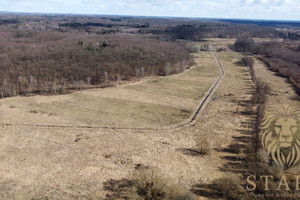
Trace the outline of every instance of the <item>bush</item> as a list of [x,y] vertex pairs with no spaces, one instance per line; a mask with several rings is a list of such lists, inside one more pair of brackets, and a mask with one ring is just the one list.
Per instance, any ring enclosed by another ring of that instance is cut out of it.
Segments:
[[249,67],[253,67],[254,63],[254,62],[253,58],[249,57],[243,57],[241,60],[242,64],[245,66]]
[[203,138],[199,137],[196,142],[196,148],[195,150],[202,155],[207,155],[210,153],[210,149],[211,151],[210,145],[206,138]]
[[234,46],[235,50],[243,52],[252,52],[250,51],[254,50],[255,46],[254,40],[251,38],[238,38],[235,43]]
[[132,180],[133,186],[128,192],[126,199],[135,200],[194,200],[195,198],[193,194],[187,191],[181,186],[177,184],[172,183],[169,179],[165,178],[157,168],[146,166],[142,166],[137,168],[133,175]]
[[249,197],[247,197],[247,193],[244,187],[241,185],[242,181],[238,176],[231,174],[225,174],[227,175],[214,181],[213,184],[215,188],[215,190],[218,192],[218,196],[225,199],[232,200],[241,200],[241,199],[245,200]]
[[300,52],[300,46],[299,44],[296,50],[296,51]]
[[218,48],[217,51],[218,52],[226,51],[227,49],[222,47],[220,48]]
[[200,49],[198,46],[194,45],[189,47],[188,48],[188,52],[191,53],[199,53]]

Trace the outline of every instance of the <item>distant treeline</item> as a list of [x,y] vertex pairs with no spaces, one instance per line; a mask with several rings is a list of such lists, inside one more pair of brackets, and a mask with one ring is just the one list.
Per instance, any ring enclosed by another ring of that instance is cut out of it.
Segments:
[[[44,16],[34,15],[30,15],[18,16],[18,18],[12,15],[3,16],[2,24],[12,24],[23,28],[30,27],[31,29],[45,31],[78,32],[82,32],[102,34],[118,33],[143,34],[150,34],[169,40],[183,39],[190,40],[201,40],[207,38],[226,38],[249,37],[272,38],[284,38],[296,40],[300,39],[300,22],[294,21],[281,21],[247,20],[215,20],[193,19],[178,18],[140,17],[103,16],[56,15],[48,15]],[[292,26],[292,30],[288,29]]]
[[0,19],[0,25],[11,24],[17,24],[21,23],[21,21],[17,19]]
[[[94,27],[102,27],[111,28],[121,26],[119,27],[126,26],[124,27],[141,28],[145,28],[150,27],[149,23],[143,24],[117,24],[101,23],[97,23],[91,22],[83,23],[73,22],[71,23],[65,23],[59,24],[60,27],[64,27],[77,28]],[[115,21],[117,21],[116,19]]]
[[0,97],[7,97],[21,94],[36,93],[61,93],[68,89],[78,89],[95,86],[108,85],[115,81],[128,80],[149,75],[167,75],[180,72],[193,62],[186,48],[182,45],[178,43],[160,41],[137,35],[120,34],[106,35],[93,35],[51,32],[47,31],[44,32],[28,30],[0,31]]
[[300,27],[300,21],[283,21],[277,20],[279,21],[271,20],[247,20],[229,19],[219,19],[221,20],[217,20],[217,21],[233,23],[240,24],[253,24],[261,26],[274,27]]
[[166,27],[165,29],[149,28],[140,31],[141,33],[164,34],[169,35],[175,39],[197,40],[201,40],[204,38],[235,38],[243,36],[246,37],[274,38],[284,37],[280,32],[272,28],[252,25],[237,25],[222,23],[219,24],[215,23],[206,23],[202,24],[195,24],[193,25],[189,24],[174,26]]
[[300,92],[300,45],[294,47],[296,43],[288,42],[281,42],[283,43],[276,42],[272,42],[256,43],[250,38],[239,38],[235,43],[234,47],[237,51],[248,52],[253,53],[259,55],[261,60],[268,65],[271,70],[277,72],[281,76],[289,79],[289,80]]

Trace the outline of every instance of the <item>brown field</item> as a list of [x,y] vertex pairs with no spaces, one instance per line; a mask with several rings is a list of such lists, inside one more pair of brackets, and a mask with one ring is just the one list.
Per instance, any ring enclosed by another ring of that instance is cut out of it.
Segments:
[[[197,119],[195,124],[169,130],[159,129],[165,126],[180,123],[188,119],[194,111],[204,95],[219,75],[219,69],[210,52],[202,52],[195,54],[197,65],[180,74],[164,77],[149,77],[139,82],[121,85],[112,88],[85,90],[66,95],[50,96],[15,97],[0,100],[0,124],[7,124],[11,125],[0,125],[0,136],[1,140],[0,153],[0,165],[1,171],[0,196],[4,199],[21,199],[40,198],[47,195],[53,199],[100,199],[104,197],[107,191],[103,191],[103,183],[111,179],[129,178],[136,165],[141,164],[154,166],[160,169],[164,175],[192,190],[197,194],[199,199],[210,199],[212,194],[205,186],[217,178],[221,177],[228,173],[239,174],[241,169],[237,167],[240,163],[239,159],[231,159],[240,156],[226,151],[231,144],[243,144],[244,133],[248,130],[247,123],[252,117],[241,114],[246,109],[240,102],[250,99],[254,90],[248,70],[235,63],[240,60],[240,54],[228,50],[217,54],[225,70],[225,76],[212,97]],[[258,77],[263,76],[266,81],[270,82],[274,98],[270,97],[269,107],[283,101],[298,106],[300,101],[292,100],[295,95],[290,86],[285,80],[268,71],[261,62],[256,61],[255,68]],[[211,153],[205,156],[193,154],[191,150],[195,147],[198,137],[207,139],[210,145]],[[207,42],[212,43],[215,48],[226,46],[235,40],[219,40],[212,39]],[[156,130],[111,129],[96,128],[96,126],[148,128],[160,128]],[[42,127],[34,125],[46,125],[67,126],[71,127]],[[87,125],[95,128],[78,128],[77,125]],[[276,89],[277,83],[281,85],[280,89]]]
[[[182,142],[180,132],[166,131],[148,131],[120,130],[95,128],[89,129],[54,127],[35,127],[35,125],[56,126],[77,126],[81,125],[119,127],[159,127],[182,122],[188,119],[197,107],[201,99],[211,86],[219,75],[220,71],[211,53],[207,52],[195,53],[197,65],[182,73],[166,77],[150,77],[136,83],[122,85],[112,88],[85,90],[66,95],[50,96],[17,97],[1,99],[1,124],[12,124],[9,126],[1,125],[2,161],[0,165],[3,173],[2,186],[12,185],[12,187],[4,188],[0,196],[6,195],[10,198],[25,199],[35,195],[40,195],[39,192],[55,194],[62,198],[62,194],[67,194],[66,199],[89,196],[101,196],[102,183],[111,178],[117,179],[128,176],[135,165],[140,163],[163,167],[172,160],[173,164],[167,166],[176,177],[184,180],[192,177],[192,172],[184,171],[189,165],[189,161],[176,166],[185,157],[177,148],[194,145],[193,135],[186,137]],[[173,159],[173,153],[177,154]],[[196,176],[193,181],[197,181]]]

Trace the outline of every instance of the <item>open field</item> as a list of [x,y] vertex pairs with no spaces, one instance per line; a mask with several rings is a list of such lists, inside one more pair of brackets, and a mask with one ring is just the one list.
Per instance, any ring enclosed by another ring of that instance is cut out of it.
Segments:
[[[65,95],[49,96],[15,97],[0,100],[0,124],[12,124],[8,126],[0,125],[0,177],[0,199],[24,199],[39,198],[47,196],[51,199],[102,199],[108,191],[103,189],[103,184],[112,179],[117,180],[130,177],[136,165],[141,164],[157,167],[174,182],[178,182],[195,193],[198,199],[210,199],[215,198],[215,192],[206,187],[216,179],[225,176],[244,173],[244,169],[240,167],[243,152],[232,152],[231,145],[247,145],[249,121],[254,120],[253,116],[244,114],[245,108],[243,102],[250,100],[254,91],[254,87],[247,69],[237,64],[243,54],[230,51],[224,51],[216,53],[225,70],[225,76],[208,103],[196,120],[195,124],[169,130],[159,129],[163,126],[182,122],[188,118],[195,109],[204,95],[219,75],[220,71],[210,52],[202,52],[195,54],[197,65],[180,74],[164,77],[148,77],[138,82],[121,85],[111,88],[84,90]],[[272,91],[267,104],[269,109],[285,102],[291,105],[299,106],[299,100],[290,85],[282,78],[269,71],[264,64],[255,59],[255,69],[258,78],[263,78],[270,86]],[[85,129],[76,127],[78,125],[121,127],[140,127],[159,128],[156,130],[127,130],[96,128]],[[207,140],[211,151],[209,155],[198,155],[194,150],[198,138]],[[199,45],[210,43],[216,48],[225,47],[235,41],[230,39],[210,39],[206,42],[194,44]],[[52,127],[19,126],[21,124],[71,126],[69,127]]]
[[[249,73],[243,68],[234,64],[239,58],[239,54],[225,52],[218,55],[225,68],[226,74],[221,84],[206,109],[202,111],[195,125],[173,130],[144,131],[140,130],[115,130],[68,128],[52,128],[13,126],[1,126],[1,165],[2,188],[1,193],[9,198],[14,196],[18,199],[41,195],[39,193],[52,195],[53,199],[88,198],[104,196],[103,183],[110,179],[119,179],[123,177],[129,177],[136,164],[143,164],[158,167],[164,174],[187,187],[191,187],[198,183],[208,183],[216,178],[221,177],[223,173],[221,169],[229,161],[223,158],[229,154],[221,150],[232,143],[232,137],[240,135],[241,122],[246,119],[236,112],[244,109],[235,101],[249,98]],[[101,125],[142,127],[147,126],[153,127],[182,121],[188,118],[195,107],[219,74],[219,70],[215,61],[209,52],[200,52],[196,59],[197,65],[183,73],[167,77],[149,78],[137,83],[123,85],[113,88],[86,90],[67,95],[51,96],[16,97],[1,100],[1,123],[20,124],[77,125]],[[210,156],[193,156],[188,153],[195,145],[195,140],[199,137],[207,138],[213,150]]]
[[[86,90],[65,95],[51,96],[15,97],[1,100],[1,124],[11,123],[13,126],[1,126],[1,157],[3,162],[0,166],[3,171],[1,182],[1,197],[23,199],[49,194],[53,198],[57,199],[84,198],[103,196],[102,183],[110,179],[117,179],[128,176],[136,164],[143,163],[163,168],[176,176],[175,180],[181,181],[192,178],[194,183],[198,177],[193,178],[193,173],[199,170],[199,164],[190,171],[184,171],[196,158],[189,160],[177,149],[193,145],[194,140],[193,135],[186,135],[185,139],[181,140],[181,133],[170,131],[149,131],[89,129],[70,128],[30,127],[18,126],[18,124],[33,125],[37,124],[52,125],[90,125],[139,127],[150,126],[154,127],[186,120],[198,105],[201,99],[219,75],[220,71],[210,52],[202,52],[196,55],[197,65],[181,74],[164,77],[150,77],[140,82],[124,85],[112,88]],[[105,122],[112,122],[115,124],[105,124]],[[180,166],[179,161],[184,161]],[[134,116],[134,120],[130,119]]]

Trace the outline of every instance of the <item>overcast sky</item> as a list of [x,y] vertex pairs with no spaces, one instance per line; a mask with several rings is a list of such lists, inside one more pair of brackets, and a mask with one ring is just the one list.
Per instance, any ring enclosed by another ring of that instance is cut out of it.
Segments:
[[237,18],[260,19],[294,20],[300,20],[300,0],[0,0],[0,11],[27,12],[52,13],[70,13],[79,14],[120,15],[160,16],[185,17],[223,18]]

